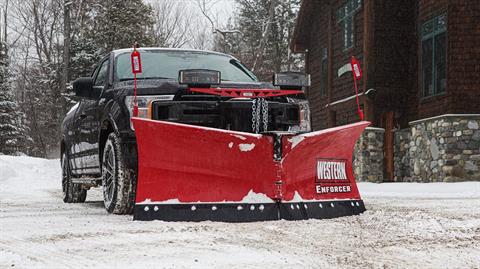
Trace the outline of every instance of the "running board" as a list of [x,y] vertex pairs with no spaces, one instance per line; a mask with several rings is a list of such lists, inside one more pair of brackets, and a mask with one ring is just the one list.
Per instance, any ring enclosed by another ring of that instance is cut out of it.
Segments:
[[84,177],[80,177],[82,178],[72,178],[71,180],[73,184],[78,184],[85,185],[88,187],[96,187],[101,186],[102,178]]

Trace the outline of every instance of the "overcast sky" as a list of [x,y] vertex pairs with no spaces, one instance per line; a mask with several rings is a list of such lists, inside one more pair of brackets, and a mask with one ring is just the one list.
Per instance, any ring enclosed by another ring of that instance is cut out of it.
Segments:
[[[213,29],[209,30],[212,26],[208,19],[203,15],[199,6],[199,2],[206,1],[207,14],[214,22],[213,28],[222,29],[227,29],[228,20],[235,14],[237,6],[236,0],[142,0],[155,6],[156,3],[169,2],[173,2],[180,5],[185,8],[187,14],[192,17],[186,19],[189,21],[194,34],[197,33],[201,36],[203,32],[207,34],[207,43],[210,43],[203,49],[211,49],[214,35],[213,33]],[[188,48],[199,48],[192,45],[192,43],[188,43],[183,47]]]
[[[218,18],[218,22],[220,27],[224,26],[228,21],[229,18],[234,14],[236,6],[236,0],[206,0],[209,4],[210,10],[210,14],[214,18]],[[168,1],[183,2],[185,5],[185,7],[190,9],[194,12],[199,16],[203,17],[199,9],[197,0],[143,0],[150,3],[157,2]]]
[[[215,21],[215,27],[221,29],[225,28],[229,18],[232,17],[236,10],[236,0],[206,0],[209,8],[208,12],[210,17]],[[153,3],[158,2],[169,1],[184,5],[186,9],[190,10],[195,18],[203,21],[204,25],[193,23],[196,20],[192,20],[193,27],[201,31],[198,27],[202,27],[204,30],[210,26],[210,24],[203,14],[202,14],[198,5],[198,0],[142,0],[148,3]],[[9,41],[11,42],[16,39],[17,35],[14,30],[10,30],[17,24],[13,16],[9,16]],[[4,8],[5,0],[0,0],[0,8]],[[16,2],[10,1],[10,5],[9,9],[10,13],[14,7],[11,6]],[[32,1],[30,0],[24,0],[27,1]],[[186,12],[187,14],[190,12]],[[0,21],[0,25],[2,24]]]

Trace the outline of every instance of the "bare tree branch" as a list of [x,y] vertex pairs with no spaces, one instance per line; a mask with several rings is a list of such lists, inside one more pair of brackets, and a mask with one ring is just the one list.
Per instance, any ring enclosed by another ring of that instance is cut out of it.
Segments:
[[269,11],[268,20],[267,24],[265,26],[264,31],[262,35],[262,37],[260,41],[260,46],[258,51],[255,57],[254,63],[252,69],[253,72],[255,72],[257,67],[258,63],[262,61],[265,49],[265,45],[266,45],[268,39],[268,35],[270,31],[271,25],[274,19],[275,14],[276,0],[271,0]]

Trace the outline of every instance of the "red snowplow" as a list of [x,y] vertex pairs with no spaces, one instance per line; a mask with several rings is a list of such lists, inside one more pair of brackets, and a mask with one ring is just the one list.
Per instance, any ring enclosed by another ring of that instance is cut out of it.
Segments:
[[[290,220],[331,218],[359,214],[366,211],[355,182],[352,167],[352,154],[355,143],[370,122],[363,122],[313,133],[297,133],[285,128],[302,116],[300,105],[280,103],[278,98],[285,100],[287,96],[300,96],[304,93],[298,90],[310,84],[310,77],[297,73],[281,73],[274,76],[274,87],[265,88],[225,87],[219,70],[189,69],[179,71],[179,84],[188,86],[184,92],[194,95],[185,100],[178,93],[171,103],[153,102],[149,105],[147,118],[132,117],[137,142],[138,156],[138,172],[134,220],[140,220],[248,222],[285,219]],[[209,100],[214,96],[221,99],[202,103],[187,101],[194,97],[198,98],[199,94]],[[198,121],[199,114],[206,116],[202,121]],[[205,124],[215,124],[215,128],[205,127]],[[140,72],[133,67],[133,73]],[[251,130],[251,133],[237,130]]]
[[[352,170],[352,155],[355,143],[370,122],[362,122],[317,132],[298,134],[286,132],[270,132],[259,134],[232,131],[147,119],[133,118],[138,150],[138,176],[134,220],[192,221],[214,221],[237,222],[262,221],[283,219],[292,220],[331,218],[359,214],[366,210],[357,188]],[[264,93],[268,90],[236,89],[237,95],[254,97]],[[219,95],[232,94],[231,90],[215,92],[213,88],[210,93]],[[268,94],[279,94],[277,91]]]

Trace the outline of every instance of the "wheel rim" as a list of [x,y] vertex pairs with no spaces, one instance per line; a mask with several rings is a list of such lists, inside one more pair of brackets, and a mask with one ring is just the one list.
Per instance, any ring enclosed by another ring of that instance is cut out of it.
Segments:
[[102,166],[103,170],[103,178],[102,176],[103,184],[103,190],[105,206],[109,208],[112,202],[115,190],[115,156],[112,145],[107,145],[104,154],[103,162]]
[[66,156],[63,156],[62,161],[62,187],[63,199],[65,200],[67,197],[68,189],[69,173],[68,168],[68,164],[66,158]]

